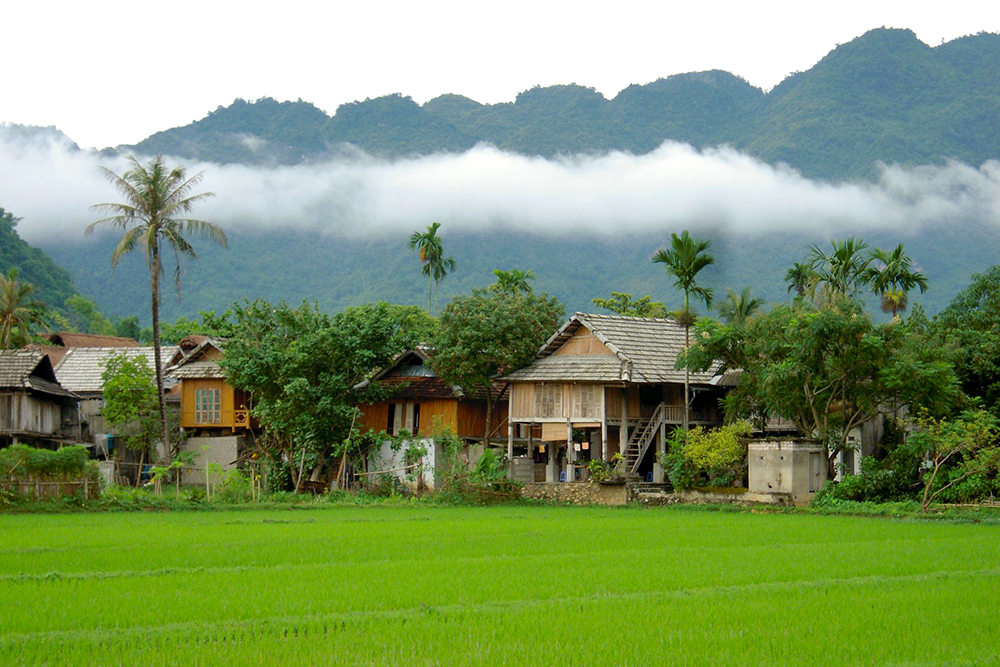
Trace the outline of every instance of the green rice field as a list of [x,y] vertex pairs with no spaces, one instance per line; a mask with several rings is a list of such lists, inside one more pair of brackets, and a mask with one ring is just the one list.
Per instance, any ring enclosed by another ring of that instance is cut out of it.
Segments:
[[389,506],[288,510],[32,515],[0,515],[0,665],[850,665],[1000,664],[1000,526],[830,516],[717,512],[683,508],[487,507]]

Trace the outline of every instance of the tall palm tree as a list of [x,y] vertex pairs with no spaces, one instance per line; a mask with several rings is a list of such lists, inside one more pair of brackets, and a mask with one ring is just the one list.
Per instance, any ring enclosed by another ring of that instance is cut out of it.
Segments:
[[765,303],[761,300],[751,296],[751,288],[748,284],[738,293],[731,288],[727,288],[727,298],[718,307],[719,316],[728,324],[741,325],[745,324]]
[[852,237],[845,240],[831,240],[831,252],[827,253],[816,245],[810,245],[809,264],[815,273],[815,282],[824,285],[827,298],[835,298],[839,296],[852,297],[860,292],[867,279],[867,270],[871,259],[861,253],[870,246],[862,240]]
[[193,209],[195,204],[214,195],[211,191],[192,195],[193,188],[202,181],[203,172],[188,178],[183,167],[168,168],[161,155],[156,157],[145,166],[129,155],[130,168],[120,176],[105,167],[100,167],[101,171],[123,198],[123,202],[95,204],[91,209],[105,212],[110,216],[89,224],[84,233],[89,236],[101,224],[125,232],[112,253],[112,266],[116,267],[123,256],[139,248],[145,256],[151,276],[151,307],[156,378],[163,447],[170,448],[165,408],[162,369],[159,314],[160,294],[160,278],[164,268],[162,254],[165,249],[173,250],[175,258],[175,282],[179,300],[183,257],[197,258],[194,248],[184,236],[193,234],[206,237],[226,247],[228,242],[225,232],[215,224],[186,217]]
[[[685,229],[680,236],[672,234],[670,249],[659,249],[652,259],[654,263],[664,264],[667,274],[674,278],[674,287],[684,292],[684,306],[679,318],[680,322],[685,327],[685,352],[689,347],[689,334],[693,318],[690,307],[690,299],[692,295],[707,307],[711,306],[713,291],[698,285],[696,279],[698,273],[708,266],[714,263],[714,258],[706,253],[711,245],[711,241],[695,241]],[[685,406],[682,419],[682,426],[686,431],[689,426],[688,413],[690,405],[690,372],[686,366],[684,392]]]
[[875,266],[869,266],[866,272],[866,279],[871,286],[872,292],[881,296],[881,305],[883,312],[891,313],[895,322],[897,313],[906,309],[908,300],[907,293],[917,287],[922,294],[928,289],[927,278],[919,271],[914,269],[911,258],[905,254],[903,244],[900,244],[891,252],[874,247],[870,253],[870,262]]
[[19,268],[11,267],[6,276],[0,273],[0,349],[12,349],[22,347],[31,342],[31,327],[37,326],[45,329],[45,306],[43,302],[33,299],[31,295],[36,289],[34,285],[19,281]]
[[812,267],[809,263],[802,263],[796,262],[786,273],[784,278],[788,285],[788,292],[795,291],[798,297],[803,297],[807,291],[816,279],[816,274]]
[[419,250],[419,254],[422,265],[421,273],[428,277],[428,312],[436,311],[436,300],[438,285],[449,272],[453,272],[457,266],[453,257],[445,257],[441,240],[437,235],[438,229],[442,226],[437,221],[427,227],[427,232],[414,231],[409,240],[410,249]]

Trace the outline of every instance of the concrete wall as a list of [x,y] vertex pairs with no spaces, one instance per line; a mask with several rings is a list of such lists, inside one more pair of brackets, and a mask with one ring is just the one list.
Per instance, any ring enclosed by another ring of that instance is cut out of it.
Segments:
[[523,485],[522,498],[581,504],[624,505],[628,503],[627,489],[625,484],[609,485],[594,483],[565,483],[559,484],[537,483],[532,483]]
[[[395,470],[407,466],[407,451],[411,441],[404,441],[398,452],[392,450],[391,441],[384,441],[379,451],[370,462],[370,471],[393,470],[390,474],[403,484],[415,490],[421,482],[425,490],[432,491],[440,484],[440,476],[436,474],[435,464],[438,459],[443,459],[440,447],[433,438],[425,438],[415,441],[416,448],[424,447],[426,451],[421,460],[423,471],[419,478],[416,469],[410,470]],[[416,462],[411,459],[410,463]]]
[[[231,435],[229,436],[207,437],[194,437],[186,439],[181,451],[194,453],[194,462],[191,468],[184,468],[181,480],[183,484],[205,484],[205,467],[213,463],[217,463],[225,470],[230,470],[236,467],[233,463],[238,457],[243,445],[243,435]],[[207,451],[203,451],[202,447],[208,447]]]
[[825,450],[821,444],[813,441],[786,439],[772,439],[750,442],[748,449],[748,492],[756,500],[780,502],[783,497],[798,505],[807,504],[827,480],[827,468]]

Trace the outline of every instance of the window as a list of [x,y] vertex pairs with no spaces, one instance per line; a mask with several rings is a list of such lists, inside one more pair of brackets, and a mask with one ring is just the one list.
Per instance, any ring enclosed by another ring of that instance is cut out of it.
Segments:
[[420,423],[420,404],[414,404],[413,409],[412,429],[411,429],[414,436],[418,435],[419,431]]
[[574,408],[573,417],[601,419],[601,392],[603,389],[603,385],[587,384],[582,384],[574,386]]
[[557,418],[563,416],[562,393],[562,384],[538,384],[535,388],[535,416],[541,418]]
[[221,423],[221,389],[197,389],[195,393],[195,423],[202,424],[217,424]]

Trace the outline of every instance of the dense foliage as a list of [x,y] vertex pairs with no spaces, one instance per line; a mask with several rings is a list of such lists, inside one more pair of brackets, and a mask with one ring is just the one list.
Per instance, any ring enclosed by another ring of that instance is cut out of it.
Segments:
[[160,132],[137,144],[136,150],[218,162],[295,163],[327,155],[346,142],[378,156],[399,156],[465,150],[482,141],[523,154],[549,156],[617,150],[646,153],[669,139],[700,147],[730,144],[772,163],[785,162],[811,176],[838,178],[871,175],[878,161],[916,164],[953,157],[977,165],[1000,153],[997,133],[995,65],[1000,48],[1000,36],[986,33],[957,39],[933,48],[919,41],[913,31],[882,28],[837,47],[808,71],[793,73],[767,94],[731,73],[717,70],[674,75],[648,84],[629,86],[609,100],[592,88],[573,84],[531,88],[519,94],[513,103],[481,104],[461,95],[445,94],[421,105],[399,94],[345,104],[331,117],[308,102],[278,102],[267,97],[251,103],[240,99],[187,126]]
[[69,272],[50,258],[44,251],[27,243],[18,234],[16,229],[19,219],[10,212],[0,207],[0,274],[7,275],[12,268],[18,268],[20,280],[35,286],[36,291],[34,297],[42,302],[49,308],[61,309],[66,300],[77,293]]
[[121,353],[109,356],[102,374],[103,400],[102,414],[106,422],[123,441],[127,448],[141,452],[143,458],[153,459],[154,447],[160,428],[156,382],[154,373],[144,356]]
[[264,430],[263,446],[272,457],[275,464],[287,470],[293,486],[297,489],[304,476],[329,458],[342,455],[358,415],[354,387],[376,370],[386,365],[398,354],[418,342],[414,334],[400,325],[398,314],[385,304],[361,307],[330,316],[307,302],[294,309],[282,303],[273,305],[261,300],[243,305],[235,304],[232,313],[232,336],[226,345],[223,364],[230,384],[253,396],[252,412]]

